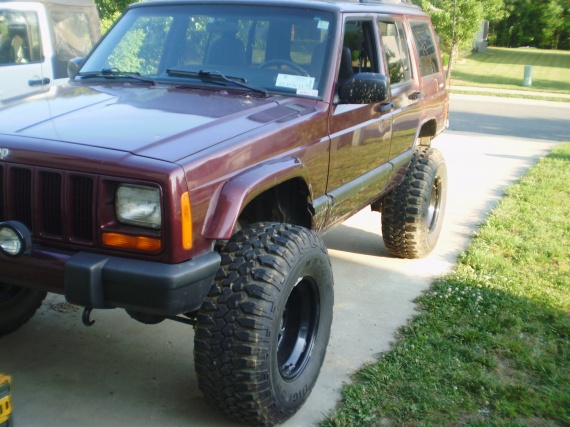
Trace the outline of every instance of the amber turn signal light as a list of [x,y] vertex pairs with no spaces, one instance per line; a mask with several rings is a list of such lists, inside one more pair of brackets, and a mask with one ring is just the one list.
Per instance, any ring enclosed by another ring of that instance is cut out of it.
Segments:
[[128,249],[149,252],[158,252],[161,248],[161,243],[160,239],[150,237],[126,235],[126,234],[110,232],[105,232],[102,236],[102,241],[104,245],[122,249]]
[[190,200],[188,191],[181,195],[181,200],[182,238],[182,245],[184,249],[189,250],[192,248],[192,239],[193,235],[192,230],[192,220]]

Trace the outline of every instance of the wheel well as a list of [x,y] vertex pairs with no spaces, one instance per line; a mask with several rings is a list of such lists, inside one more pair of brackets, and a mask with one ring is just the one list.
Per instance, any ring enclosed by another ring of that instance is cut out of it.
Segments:
[[242,227],[248,224],[263,221],[280,222],[302,226],[307,228],[311,228],[312,218],[308,201],[309,193],[306,183],[300,179],[292,179],[269,189],[257,196],[245,206],[238,219],[238,224]]
[[422,125],[422,127],[419,133],[418,138],[430,137],[430,139],[436,135],[437,131],[437,122],[435,119],[431,119]]

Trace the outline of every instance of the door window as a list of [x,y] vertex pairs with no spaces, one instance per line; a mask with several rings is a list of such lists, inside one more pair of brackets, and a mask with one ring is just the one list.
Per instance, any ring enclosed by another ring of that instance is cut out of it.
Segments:
[[345,23],[344,39],[339,74],[339,81],[343,80],[355,73],[364,72],[378,72],[379,69],[378,64],[375,37],[372,22],[365,20],[350,20]]
[[402,22],[379,22],[379,26],[382,38],[382,42],[386,61],[388,68],[390,79],[392,85],[402,82],[410,81],[413,77],[410,62],[410,58],[406,36]]

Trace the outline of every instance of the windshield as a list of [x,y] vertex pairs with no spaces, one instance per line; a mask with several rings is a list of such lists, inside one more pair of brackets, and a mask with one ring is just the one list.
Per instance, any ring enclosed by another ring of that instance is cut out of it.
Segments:
[[127,12],[92,54],[81,69],[79,76],[112,71],[152,78],[162,82],[180,85],[230,86],[246,90],[249,86],[273,93],[293,94],[306,97],[319,98],[323,95],[325,81],[328,77],[331,39],[333,34],[333,15],[327,12],[304,9],[259,6],[203,5],[169,5],[135,8]]

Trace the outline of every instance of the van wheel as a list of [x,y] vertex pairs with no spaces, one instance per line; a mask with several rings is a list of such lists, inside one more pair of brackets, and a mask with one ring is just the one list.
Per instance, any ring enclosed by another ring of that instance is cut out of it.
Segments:
[[428,147],[418,147],[415,151],[404,180],[386,196],[383,202],[381,215],[383,239],[388,252],[393,256],[412,259],[426,256],[433,250],[437,242],[442,228],[447,192],[447,168],[442,154],[436,149]]
[[222,264],[212,287],[197,316],[194,353],[198,383],[207,401],[225,415],[240,421],[256,425],[272,425],[282,422],[294,414],[306,400],[315,384],[324,359],[331,329],[333,306],[333,279],[330,261],[322,240],[312,231],[302,227],[275,223],[256,223],[245,227],[235,234],[221,250]]
[[6,285],[0,283],[0,336],[5,335],[15,330],[28,321],[35,313],[45,298],[47,294],[46,292],[24,288],[17,286]]

